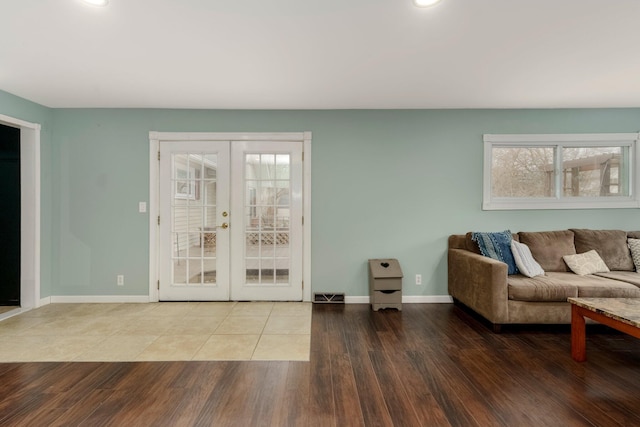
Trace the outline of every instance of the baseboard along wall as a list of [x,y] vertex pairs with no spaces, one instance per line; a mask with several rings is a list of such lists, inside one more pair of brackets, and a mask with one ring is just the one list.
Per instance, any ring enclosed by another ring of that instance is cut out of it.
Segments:
[[[117,295],[101,296],[53,296],[40,299],[40,307],[52,303],[146,303],[150,302],[148,295],[117,296]],[[408,304],[443,303],[453,303],[452,297],[448,295],[420,296],[405,295],[402,298],[402,302]],[[370,296],[345,296],[345,304],[370,304]]]

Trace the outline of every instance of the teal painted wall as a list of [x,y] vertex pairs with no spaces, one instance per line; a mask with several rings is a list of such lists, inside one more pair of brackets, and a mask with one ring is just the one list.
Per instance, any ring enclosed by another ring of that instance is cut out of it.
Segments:
[[[148,295],[148,215],[137,213],[137,202],[148,201],[149,177],[149,131],[274,132],[312,131],[312,287],[314,292],[344,292],[349,296],[367,295],[367,258],[398,257],[405,273],[404,289],[405,295],[446,295],[446,247],[448,235],[473,230],[546,230],[572,227],[640,229],[640,210],[482,211],[482,134],[487,133],[536,133],[637,132],[640,128],[640,109],[536,110],[350,110],[328,111],[250,111],[119,109],[50,109],[0,91],[0,114],[42,124],[41,146],[42,180],[42,295]],[[117,288],[115,281],[116,274],[125,274],[126,286]],[[423,286],[413,285],[416,273],[423,274]]]
[[[137,212],[137,202],[148,201],[149,131],[275,132],[312,131],[312,291],[344,292],[349,296],[368,295],[366,262],[367,258],[398,257],[405,273],[404,290],[405,295],[446,295],[446,248],[448,235],[473,230],[546,230],[572,227],[640,229],[640,210],[482,211],[482,134],[491,133],[637,132],[640,128],[640,109],[572,110],[403,110],[285,111],[126,110],[53,109],[53,149],[46,152],[51,171],[53,244],[51,250],[53,295],[146,295],[148,291],[148,216]],[[118,288],[115,282],[116,274],[126,275],[126,287]],[[422,273],[423,286],[414,285],[413,276]]]
[[52,236],[52,169],[51,165],[52,141],[52,110],[8,93],[0,90],[0,114],[32,123],[37,123],[41,125],[41,297],[50,297],[53,282],[52,255],[54,248]]

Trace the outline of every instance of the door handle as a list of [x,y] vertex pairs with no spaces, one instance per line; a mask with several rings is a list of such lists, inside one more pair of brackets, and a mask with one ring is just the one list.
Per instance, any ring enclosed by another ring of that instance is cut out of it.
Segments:
[[226,223],[221,224],[223,225],[218,226],[218,228],[226,229],[229,228],[229,224],[225,222]]

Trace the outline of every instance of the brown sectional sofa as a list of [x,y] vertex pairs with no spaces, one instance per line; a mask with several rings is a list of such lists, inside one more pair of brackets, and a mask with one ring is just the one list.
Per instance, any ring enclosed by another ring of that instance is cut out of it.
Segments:
[[[619,230],[601,230],[571,229],[558,231],[538,232],[521,232],[513,235],[514,239],[527,245],[535,259],[545,271],[545,275],[531,278],[517,274],[507,276],[507,264],[481,255],[476,243],[471,240],[471,233],[450,236],[448,254],[448,290],[455,302],[459,302],[470,308],[491,322],[496,333],[503,324],[556,324],[571,323],[570,307],[567,298],[572,297],[640,297],[640,274],[636,271],[627,243],[627,238],[640,238],[640,232],[627,232]],[[592,249],[596,250],[611,271],[607,273],[602,273],[580,276],[570,271],[562,256],[586,252]]]

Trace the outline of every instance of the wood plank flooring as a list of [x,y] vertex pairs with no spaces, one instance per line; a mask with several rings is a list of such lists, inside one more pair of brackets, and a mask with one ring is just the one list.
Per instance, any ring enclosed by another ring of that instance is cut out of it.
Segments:
[[8,426],[442,426],[640,426],[640,341],[598,325],[587,325],[587,363],[576,363],[570,357],[570,327],[512,327],[497,335],[472,313],[451,304],[405,304],[402,311],[371,311],[368,305],[315,305],[313,311],[310,362],[219,362],[41,363],[0,364],[0,425]]

